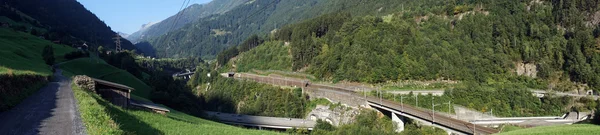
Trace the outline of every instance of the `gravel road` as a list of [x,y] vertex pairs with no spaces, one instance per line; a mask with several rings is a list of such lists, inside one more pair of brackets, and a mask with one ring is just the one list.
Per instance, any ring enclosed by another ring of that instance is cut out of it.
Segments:
[[70,86],[71,83],[69,79],[61,75],[61,70],[58,70],[54,75],[56,81],[50,83],[36,93],[27,98],[21,103],[11,110],[0,113],[0,134],[11,135],[34,135],[38,134],[45,135],[82,135],[86,133],[78,111],[76,101],[74,97],[73,92]]

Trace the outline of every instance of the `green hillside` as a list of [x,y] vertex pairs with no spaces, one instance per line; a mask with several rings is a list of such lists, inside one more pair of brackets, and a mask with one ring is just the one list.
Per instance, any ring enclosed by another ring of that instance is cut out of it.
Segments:
[[111,104],[97,95],[83,90],[74,85],[73,86],[75,96],[78,101],[79,107],[83,121],[87,129],[87,133],[91,135],[105,135],[136,134],[143,135],[166,134],[195,134],[199,135],[210,134],[247,135],[255,135],[278,134],[274,132],[253,130],[240,128],[206,120],[195,117],[173,110],[165,116],[163,115],[151,112],[135,110],[127,110]]
[[30,73],[37,74],[45,76],[51,75],[51,70],[50,66],[45,64],[41,54],[43,49],[46,45],[50,45],[53,47],[55,56],[58,61],[64,60],[64,55],[75,50],[69,46],[54,44],[46,40],[40,39],[39,37],[33,36],[27,33],[18,32],[8,29],[4,28],[0,28],[0,55],[3,57],[0,57],[0,74],[5,74],[9,72],[13,74],[23,74]]
[[586,124],[574,124],[572,125],[568,125],[546,126],[530,128],[516,130],[498,134],[499,135],[595,135],[600,134],[600,126],[598,125]]
[[[59,41],[64,44],[70,45],[73,44],[80,45],[87,42],[88,45],[95,49],[99,46],[103,46],[106,48],[116,48],[112,38],[117,34],[107,25],[94,14],[77,1],[73,0],[58,1],[52,0],[3,0],[1,8],[13,9],[19,13],[25,14],[35,20],[27,22],[37,27],[49,30],[45,33],[41,32],[36,32],[36,35],[43,36],[47,39],[53,41]],[[122,46],[124,49],[133,50],[137,48],[132,43],[126,40],[122,40]],[[19,23],[23,17],[14,17],[8,12],[2,12],[0,16],[6,16]],[[22,27],[21,30],[26,30],[30,27]],[[4,15],[4,13],[9,13],[8,15]]]
[[[306,20],[300,23],[285,26],[273,33],[267,41],[276,42],[290,42],[292,71],[309,73],[324,81],[342,81],[378,84],[411,80],[421,81],[444,80],[460,82],[465,84],[453,86],[443,95],[454,103],[485,112],[492,110],[496,116],[546,116],[559,115],[572,110],[588,111],[597,109],[593,100],[581,99],[572,103],[566,102],[572,100],[568,97],[550,96],[540,99],[531,95],[529,89],[551,89],[564,92],[574,92],[577,87],[599,91],[600,87],[600,29],[599,25],[590,14],[599,12],[599,3],[589,3],[589,1],[576,1],[571,3],[562,1],[542,1],[538,2],[502,0],[496,1],[445,1],[429,3],[425,1],[415,1],[405,8],[392,8],[389,14],[380,14],[357,9],[355,13],[337,12]],[[230,48],[217,56],[233,56],[245,53],[240,49]],[[259,53],[252,62],[271,61],[272,53]],[[279,65],[262,64],[269,67],[250,67],[257,69],[280,69]],[[526,64],[533,76],[517,72],[524,69]],[[367,13],[371,16],[361,16],[360,13]],[[396,2],[386,2],[390,5],[396,5]],[[218,57],[217,61],[227,61]],[[250,71],[244,67],[241,71]]]
[[177,30],[153,39],[149,39],[149,43],[155,48],[158,57],[180,57],[199,56],[212,59],[219,52],[231,46],[237,45],[253,34],[261,35],[265,35],[283,26],[319,16],[325,14],[335,12],[347,12],[357,16],[372,15],[378,14],[382,15],[386,15],[393,12],[398,12],[403,6],[407,10],[420,10],[424,8],[444,5],[443,1],[428,0],[426,1],[413,1],[397,0],[393,1],[385,0],[375,0],[367,2],[363,0],[252,0],[235,8],[230,11],[223,14],[206,17],[196,22],[185,26]]
[[98,59],[84,58],[74,60],[70,61],[61,64],[60,68],[74,75],[87,75],[91,77],[105,80],[126,85],[136,89],[132,93],[133,95],[141,97],[148,99],[151,89],[152,88],[131,74],[125,71],[105,63],[103,60]]

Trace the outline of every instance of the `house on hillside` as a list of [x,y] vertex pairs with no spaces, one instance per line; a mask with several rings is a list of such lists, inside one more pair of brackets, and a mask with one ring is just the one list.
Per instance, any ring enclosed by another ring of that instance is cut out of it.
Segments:
[[138,101],[131,99],[131,92],[135,89],[128,86],[99,79],[92,78],[93,82],[94,81],[96,92],[99,95],[104,99],[108,100],[113,104],[124,108],[137,109],[146,110],[154,112],[165,115],[167,113],[171,111],[159,105],[148,102]]

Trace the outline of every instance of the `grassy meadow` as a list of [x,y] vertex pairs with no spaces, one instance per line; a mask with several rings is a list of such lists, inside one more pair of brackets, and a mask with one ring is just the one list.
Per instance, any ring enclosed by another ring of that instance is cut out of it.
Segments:
[[204,134],[251,135],[257,135],[278,134],[275,132],[263,131],[247,129],[237,127],[223,124],[202,119],[179,112],[171,109],[171,112],[165,115],[145,111],[135,110],[127,110],[111,104],[97,95],[79,88],[77,86],[73,85],[75,96],[78,101],[79,109],[81,113],[82,119],[87,129],[87,133],[91,135],[120,134],[137,134],[144,135],[167,134]]
[[110,65],[100,59],[85,58],[81,58],[70,61],[61,64],[60,68],[68,72],[72,75],[86,75],[91,77],[105,80],[129,86],[136,89],[132,93],[133,95],[138,96],[144,98],[148,98],[150,93],[151,87],[147,85],[143,82],[131,74],[125,71]]
[[587,124],[575,124],[571,125],[564,125],[548,126],[544,126],[531,128],[516,130],[511,131],[498,134],[499,135],[596,135],[600,134],[600,127],[599,125]]
[[0,74],[37,74],[45,76],[48,76],[52,74],[50,66],[46,65],[41,55],[42,54],[42,50],[46,45],[50,45],[53,47],[55,56],[57,61],[55,62],[58,63],[64,61],[64,55],[75,50],[69,46],[54,44],[49,41],[41,39],[27,33],[19,32],[4,28],[0,28]]
[[41,54],[44,47],[50,44],[53,48],[57,62],[61,61],[66,53],[72,52],[74,49],[68,46],[55,44],[26,33],[14,31],[12,29],[0,28],[0,76],[2,83],[0,83],[0,111],[5,111],[19,104],[20,102],[36,92],[48,82],[45,77],[53,75],[50,66],[45,64]]

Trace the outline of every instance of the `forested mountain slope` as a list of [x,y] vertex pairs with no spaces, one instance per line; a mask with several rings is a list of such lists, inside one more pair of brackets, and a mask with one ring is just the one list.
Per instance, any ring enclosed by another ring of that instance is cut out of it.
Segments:
[[[595,109],[593,100],[583,98],[572,102],[570,97],[549,96],[541,99],[531,95],[530,89],[545,89],[564,92],[583,92],[593,89],[597,93],[600,88],[600,63],[598,15],[599,3],[591,0],[575,1],[558,0],[552,1],[527,0],[523,1],[503,0],[494,1],[440,1],[448,4],[423,3],[419,10],[398,8],[391,14],[373,14],[362,17],[342,12],[329,14],[281,28],[269,40],[289,42],[292,58],[289,66],[293,71],[309,73],[325,81],[339,81],[362,82],[374,84],[407,80],[452,80],[464,83],[443,94],[453,98],[454,103],[485,112],[491,108],[499,116],[520,116],[559,115],[564,112],[575,110],[583,111]],[[256,54],[251,50],[239,57],[237,63],[261,62],[269,64],[268,60],[245,59],[242,57],[263,58],[280,58],[286,56],[274,56],[279,53],[266,53]],[[223,62],[243,51],[245,43],[219,54],[218,62]],[[242,66],[237,65],[239,70],[257,69],[261,70],[276,69],[289,69],[278,65],[249,64]]]
[[149,43],[157,50],[157,56],[162,57],[176,57],[199,56],[206,58],[213,58],[219,52],[230,46],[238,44],[248,37],[254,34],[265,35],[274,30],[288,24],[297,22],[335,11],[348,12],[356,16],[381,14],[382,15],[397,11],[405,7],[405,10],[421,10],[421,6],[425,3],[436,6],[440,6],[444,5],[443,1],[427,0],[418,2],[406,0],[389,1],[387,0],[372,0],[368,1],[362,0],[304,0],[300,1],[296,0],[254,0],[239,6],[232,10],[224,14],[207,17],[200,20],[198,22],[187,25],[178,30],[169,33],[160,37],[151,39]]
[[[74,45],[80,45],[85,42],[95,48],[99,45],[110,48],[116,47],[112,38],[117,34],[115,32],[96,16],[75,0],[0,0],[2,5],[16,9],[25,14],[35,19],[42,27],[48,31],[47,39],[55,41],[59,41],[63,44]],[[123,49],[133,50],[135,47],[132,43],[126,40],[123,40],[122,45]]]
[[[189,23],[195,22],[204,17],[215,14],[221,14],[226,12],[234,8],[239,5],[247,2],[249,0],[213,0],[212,2],[205,4],[194,4],[186,8],[175,15],[172,16],[147,28],[143,29],[132,34],[126,39],[128,39],[135,43],[151,38],[159,36],[171,31],[178,29]],[[178,14],[180,16],[176,19]]]

